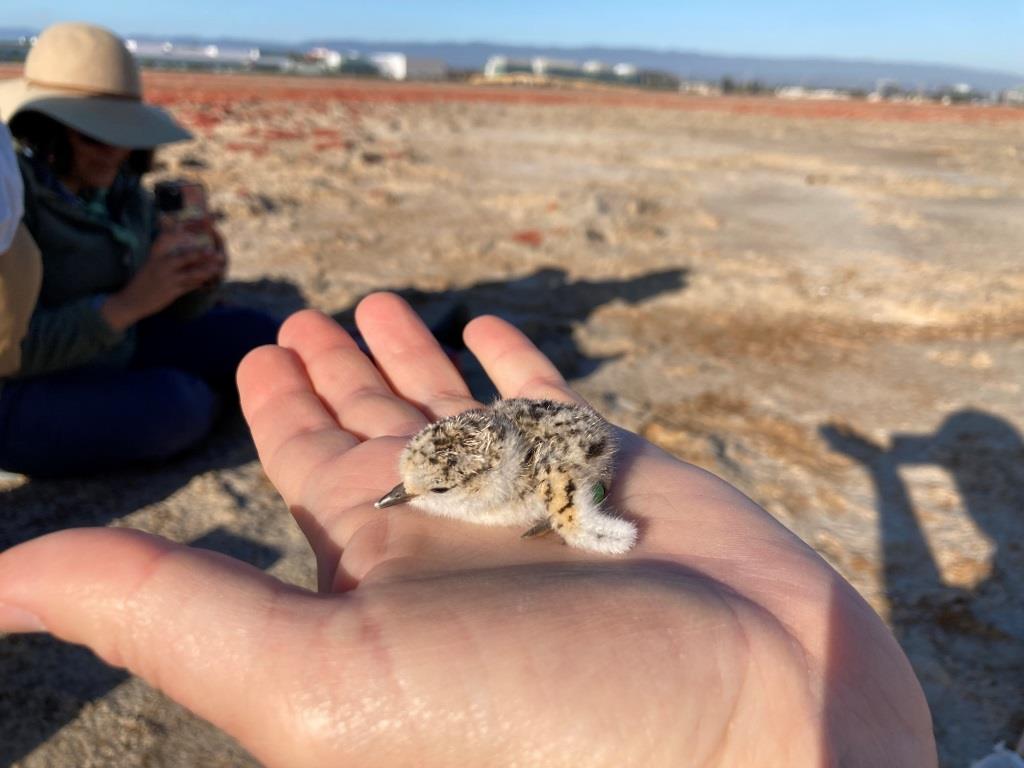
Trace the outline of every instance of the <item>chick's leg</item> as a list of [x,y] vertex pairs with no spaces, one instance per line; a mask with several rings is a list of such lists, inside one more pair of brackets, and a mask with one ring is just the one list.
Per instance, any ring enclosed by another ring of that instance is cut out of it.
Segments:
[[576,548],[609,554],[618,554],[628,551],[636,541],[636,529],[633,523],[610,514],[600,506],[599,498],[603,497],[603,489],[584,487],[566,470],[559,468],[548,473],[541,480],[538,490],[544,500],[547,517],[523,535],[532,537],[553,531],[561,536],[566,543]]

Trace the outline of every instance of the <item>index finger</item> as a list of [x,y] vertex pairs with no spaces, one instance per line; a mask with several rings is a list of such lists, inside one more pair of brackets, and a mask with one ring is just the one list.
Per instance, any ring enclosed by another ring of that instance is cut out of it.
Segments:
[[413,405],[396,395],[378,369],[358,347],[355,341],[329,317],[313,310],[304,310],[290,317],[282,327],[279,337],[280,345],[294,350],[302,360],[313,388],[343,428],[363,439],[391,435],[407,435],[415,433],[427,423],[424,415]]
[[402,398],[412,403],[431,419],[442,418],[480,405],[472,397],[461,375],[445,354],[439,343],[408,304],[395,294],[377,293],[366,297],[357,307],[356,320],[380,370],[393,390]]
[[470,322],[463,333],[465,341],[503,397],[510,398],[520,397],[536,399],[547,399],[585,404],[584,400],[570,388],[561,374],[545,355],[520,331],[509,323],[495,316],[482,316]]
[[261,461],[271,481],[289,505],[304,503],[310,475],[319,472],[359,443],[357,438],[341,428],[315,391],[297,353],[274,345],[254,349],[241,362],[237,374],[242,410],[249,426]]

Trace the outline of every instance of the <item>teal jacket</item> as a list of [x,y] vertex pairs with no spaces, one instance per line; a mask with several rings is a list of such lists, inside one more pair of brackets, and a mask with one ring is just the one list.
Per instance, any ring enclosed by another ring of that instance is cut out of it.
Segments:
[[[22,362],[17,377],[24,377],[89,365],[125,367],[135,351],[136,335],[134,327],[117,333],[104,320],[98,311],[106,296],[124,287],[146,259],[158,228],[157,213],[152,195],[142,187],[138,177],[121,175],[107,194],[108,215],[100,215],[61,194],[43,181],[30,161],[21,154],[19,161],[25,185],[25,224],[37,242],[42,257],[43,275],[40,297],[22,345]],[[202,314],[214,300],[214,291],[204,289],[182,297],[165,311],[186,318]]]

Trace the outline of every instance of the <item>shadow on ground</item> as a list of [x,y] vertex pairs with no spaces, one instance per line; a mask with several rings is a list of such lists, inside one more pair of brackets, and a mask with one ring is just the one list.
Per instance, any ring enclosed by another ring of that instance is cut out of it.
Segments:
[[[826,424],[820,432],[833,449],[859,462],[869,474],[878,506],[884,585],[890,605],[892,628],[922,680],[933,711],[950,711],[938,703],[951,693],[943,681],[956,680],[956,690],[973,691],[975,711],[984,710],[988,698],[985,685],[1006,685],[1024,691],[1024,464],[1024,441],[1014,426],[996,415],[967,408],[949,415],[933,434],[893,434],[888,445],[881,445],[847,428]],[[945,583],[922,510],[916,509],[900,469],[928,465],[945,469],[954,484],[966,515],[992,546],[991,570],[970,589]],[[972,735],[978,742],[975,753],[980,756],[999,738],[1014,744],[1024,726],[1024,706],[1019,701],[1016,711],[990,712],[989,724],[995,732]],[[936,729],[941,755],[944,731],[966,726],[936,718]]]
[[[612,358],[587,356],[576,344],[573,337],[574,326],[587,320],[598,308],[616,301],[634,305],[663,294],[679,291],[688,287],[689,269],[679,268],[652,272],[631,278],[596,280],[570,280],[564,269],[549,266],[519,278],[481,282],[462,288],[436,292],[426,292],[411,288],[390,289],[406,299],[447,347],[458,350],[461,346],[461,328],[473,317],[488,314],[496,315],[510,322],[529,337],[551,360],[566,378],[581,378],[593,373]],[[477,398],[484,401],[492,400],[496,393],[482,372],[469,363],[463,367],[472,391]],[[347,329],[353,327],[354,306],[333,315]]]
[[[425,321],[441,342],[450,350],[462,349],[461,330],[472,317],[488,314],[498,315],[524,332],[552,361],[566,378],[580,378],[591,374],[612,358],[587,356],[575,343],[573,337],[574,325],[585,322],[598,308],[616,301],[632,306],[661,295],[686,289],[689,281],[689,269],[679,268],[652,272],[629,278],[597,280],[570,280],[564,268],[546,267],[524,276],[505,280],[484,281],[462,288],[432,292],[406,287],[385,288],[403,297]],[[308,305],[299,287],[287,281],[271,279],[257,281],[227,284],[225,293],[231,300],[271,311],[283,317]],[[471,389],[480,400],[490,400],[494,395],[493,389],[481,372],[470,364],[464,367]],[[354,318],[356,301],[352,306],[333,312],[333,317],[352,334],[356,332]]]
[[[243,424],[239,419],[224,425],[198,452],[160,467],[91,478],[34,481],[0,493],[0,550],[62,528],[104,525],[167,498],[198,474],[237,466],[255,460],[255,453]],[[0,636],[0,765],[9,765],[31,753],[76,716],[85,704],[100,699],[128,678],[127,673],[104,664],[87,649],[61,642],[45,635]],[[189,543],[193,546],[214,550],[266,570],[283,555],[278,549],[218,527]]]

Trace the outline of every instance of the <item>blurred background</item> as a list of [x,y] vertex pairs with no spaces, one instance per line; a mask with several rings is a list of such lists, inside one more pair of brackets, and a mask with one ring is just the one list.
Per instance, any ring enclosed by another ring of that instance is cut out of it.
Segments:
[[[146,100],[167,108],[195,137],[160,151],[147,182],[183,177],[204,184],[232,259],[225,297],[283,315],[309,305],[349,323],[358,298],[377,289],[399,290],[437,328],[481,399],[493,394],[472,357],[459,348],[458,329],[472,315],[497,312],[522,328],[606,417],[736,484],[830,561],[888,622],[909,656],[930,700],[943,768],[966,767],[1000,740],[1014,743],[1024,729],[1024,398],[1024,52],[1024,5],[1019,2],[680,3],[424,3],[248,2],[145,4],[51,0],[0,12],[0,78],[17,77],[38,32],[56,21],[83,20],[111,27],[143,66]],[[297,584],[313,587],[312,557],[258,464],[239,417],[228,417],[201,448],[158,467],[58,482],[7,475],[0,482],[0,548],[68,525],[125,525],[226,552]],[[32,636],[0,638],[0,765],[253,766],[239,747],[141,682],[106,667],[85,651]]]

